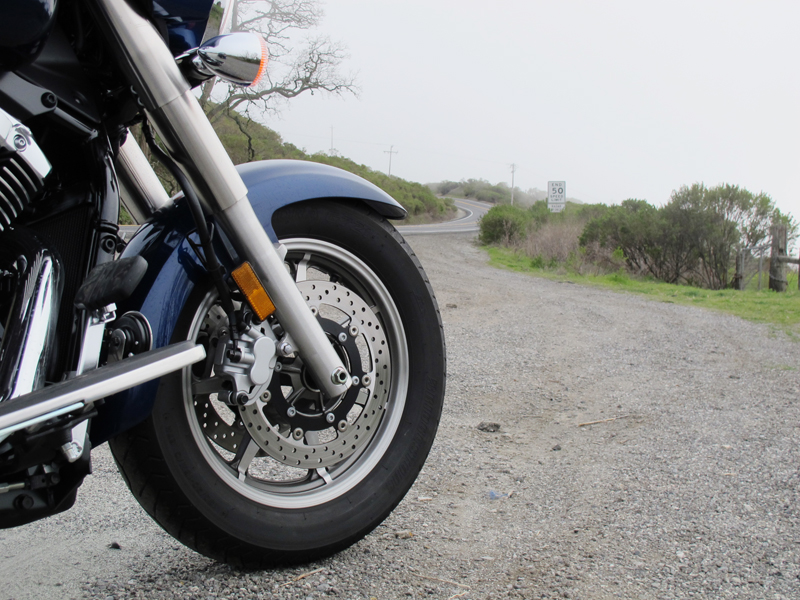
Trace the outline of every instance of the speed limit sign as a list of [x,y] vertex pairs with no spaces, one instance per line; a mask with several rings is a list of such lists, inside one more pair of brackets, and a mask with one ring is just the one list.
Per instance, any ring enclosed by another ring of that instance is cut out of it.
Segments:
[[565,181],[548,181],[548,207],[551,212],[561,212],[566,207],[566,202]]

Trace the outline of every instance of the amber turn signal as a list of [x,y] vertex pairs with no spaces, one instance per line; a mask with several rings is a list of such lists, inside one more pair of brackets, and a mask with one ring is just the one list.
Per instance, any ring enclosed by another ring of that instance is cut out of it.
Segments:
[[266,68],[269,60],[269,56],[267,44],[263,37],[259,36],[259,40],[261,47],[261,59],[259,69],[257,74],[255,78],[249,87],[253,87],[257,85],[262,79],[266,72]]
[[238,287],[244,295],[248,303],[260,321],[262,321],[275,312],[275,307],[269,296],[249,263],[245,262],[232,272],[232,276]]

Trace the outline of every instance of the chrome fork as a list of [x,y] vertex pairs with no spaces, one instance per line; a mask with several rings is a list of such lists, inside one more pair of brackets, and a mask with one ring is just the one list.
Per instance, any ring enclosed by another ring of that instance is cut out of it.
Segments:
[[186,175],[206,209],[214,215],[240,255],[250,261],[275,304],[277,317],[318,382],[331,397],[345,393],[352,383],[342,363],[284,265],[282,258],[261,226],[247,196],[247,189],[160,35],[148,21],[142,17],[124,0],[94,0],[93,8],[107,35],[128,78],[170,154]]

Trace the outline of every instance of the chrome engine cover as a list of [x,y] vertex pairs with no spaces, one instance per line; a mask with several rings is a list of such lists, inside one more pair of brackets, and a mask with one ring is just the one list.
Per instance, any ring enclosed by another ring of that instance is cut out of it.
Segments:
[[0,233],[8,228],[42,190],[44,178],[50,173],[51,166],[34,139],[29,129],[0,108]]

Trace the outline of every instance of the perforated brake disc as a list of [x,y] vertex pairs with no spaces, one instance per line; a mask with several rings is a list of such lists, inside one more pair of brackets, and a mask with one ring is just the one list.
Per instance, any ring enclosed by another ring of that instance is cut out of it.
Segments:
[[[304,469],[318,469],[335,465],[361,449],[374,435],[385,411],[391,377],[391,359],[388,343],[380,321],[367,303],[355,293],[340,284],[327,281],[310,280],[298,282],[298,287],[309,305],[328,320],[336,323],[349,338],[343,344],[328,331],[334,345],[352,369],[363,374],[350,392],[353,396],[349,402],[343,397],[329,400],[327,404],[298,367],[293,376],[282,375],[279,386],[276,381],[270,387],[273,397],[266,402],[261,399],[241,410],[241,420],[256,444],[271,457],[288,466]],[[279,414],[275,407],[297,406],[295,414]],[[328,413],[336,415],[332,423],[325,419]],[[340,408],[343,402],[347,412],[343,414]]]
[[[298,282],[298,286],[311,308],[336,319],[319,319],[328,323],[323,325],[337,350],[354,371],[360,373],[359,382],[348,392],[349,400],[343,397],[329,400],[326,407],[319,393],[309,382],[299,357],[288,361],[284,373],[276,373],[269,387],[271,398],[266,403],[261,396],[255,403],[239,409],[229,407],[216,399],[213,393],[196,393],[194,399],[195,414],[204,433],[209,440],[231,453],[237,453],[246,429],[262,451],[278,461],[289,466],[307,469],[325,468],[345,459],[364,446],[372,437],[385,412],[391,377],[391,359],[385,334],[379,320],[364,300],[341,284],[314,280]],[[227,318],[219,306],[214,304],[204,319],[201,331],[209,346],[227,325]],[[195,384],[202,391],[202,379],[212,377],[210,362]],[[297,413],[293,418],[286,414],[289,405],[296,407]],[[347,340],[343,344],[337,337],[346,332]],[[335,415],[333,423],[326,421],[327,414]],[[295,437],[299,427],[303,436]],[[314,411],[313,404],[320,404]]]

